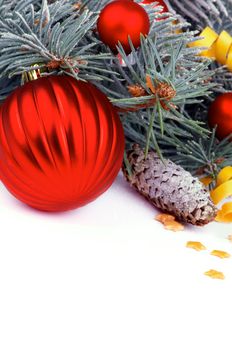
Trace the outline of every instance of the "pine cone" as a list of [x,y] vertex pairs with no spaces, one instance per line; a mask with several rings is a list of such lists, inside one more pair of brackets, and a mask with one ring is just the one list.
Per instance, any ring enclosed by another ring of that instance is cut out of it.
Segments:
[[217,209],[214,205],[207,190],[200,181],[182,168],[169,160],[162,162],[154,151],[149,151],[147,158],[145,158],[144,152],[139,145],[134,145],[132,150],[128,151],[128,159],[133,173],[130,177],[124,163],[122,170],[128,182],[141,194],[148,200],[157,207],[173,215],[181,221],[195,225],[201,226],[213,221],[217,213]]

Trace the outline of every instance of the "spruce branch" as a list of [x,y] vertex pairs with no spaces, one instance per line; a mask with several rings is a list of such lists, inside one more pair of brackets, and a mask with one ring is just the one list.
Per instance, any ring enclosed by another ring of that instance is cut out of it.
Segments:
[[[176,11],[179,14],[186,20],[187,20],[192,24],[192,28],[201,31],[207,26],[210,26],[215,32],[219,34],[223,31],[227,31],[232,36],[232,23],[231,19],[232,15],[232,0],[196,0],[193,2],[186,0],[178,1],[180,0],[169,0],[170,7],[173,7]],[[216,89],[215,93],[219,92],[228,91],[232,91],[232,73],[228,71],[228,69],[215,62],[210,67],[211,70],[214,71],[213,81],[215,81],[221,89]]]
[[[40,8],[35,8],[32,1],[21,0],[14,6],[11,4],[5,4],[0,13],[0,77],[12,77],[37,68],[41,69],[41,74],[70,74],[75,76],[75,78],[86,80],[103,79],[107,73],[104,62],[108,59],[112,58],[110,52],[98,53],[97,46],[99,43],[96,38],[92,39],[91,32],[95,25],[97,19],[97,15],[87,10],[79,11],[73,6],[73,2],[63,0],[48,5],[46,0],[42,0]],[[6,15],[6,12],[11,9],[10,15]]]
[[197,26],[201,28],[204,26],[208,25],[212,26],[216,23],[220,25],[223,23],[225,18],[229,19],[231,6],[232,6],[232,0],[214,0],[216,1],[209,0],[197,0],[193,1],[185,0],[180,1],[178,0],[169,0],[170,5],[176,12],[180,14],[186,19],[191,21],[195,27]]
[[[177,152],[172,159],[193,172],[198,170],[199,166],[202,174],[211,176],[213,179],[223,167],[232,164],[231,141],[231,136],[220,142],[215,136],[215,131],[213,130],[211,137],[196,139],[191,141],[189,140],[187,144],[177,147]],[[232,0],[217,0],[213,1],[207,0],[196,0],[194,3],[187,0],[180,1],[174,0],[169,0],[170,4],[175,8],[178,13],[191,22],[192,28],[203,29],[208,25],[219,34],[225,30],[232,35],[232,24],[231,20],[232,12]],[[212,62],[209,68],[213,73],[212,77],[210,78],[212,83],[216,83],[211,95],[207,96],[197,105],[185,105],[185,111],[190,115],[193,120],[200,120],[206,124],[208,119],[208,108],[210,103],[215,99],[217,95],[228,91],[232,91],[232,72],[229,72],[228,68],[222,66],[216,62]],[[199,153],[199,147],[201,150]],[[195,162],[193,161],[194,156]]]
[[145,146],[146,154],[150,148],[155,149],[158,154],[161,154],[162,146],[162,142],[165,142],[165,137],[172,137],[166,133],[175,128],[174,135],[179,138],[185,138],[185,134],[191,138],[194,133],[199,137],[208,131],[201,121],[192,120],[183,107],[187,104],[196,104],[205,96],[209,95],[215,84],[211,82],[213,72],[208,70],[209,60],[201,59],[194,54],[195,51],[187,46],[188,42],[193,40],[193,33],[190,32],[179,35],[173,34],[172,24],[168,22],[162,24],[167,40],[163,40],[163,34],[157,33],[152,40],[150,36],[147,38],[141,37],[141,46],[140,50],[135,50],[131,41],[132,54],[127,56],[119,42],[118,50],[125,63],[123,67],[117,59],[105,64],[111,66],[118,74],[112,77],[113,83],[100,83],[99,87],[110,97],[112,102],[116,105],[121,115],[127,137],[132,143],[135,142]]

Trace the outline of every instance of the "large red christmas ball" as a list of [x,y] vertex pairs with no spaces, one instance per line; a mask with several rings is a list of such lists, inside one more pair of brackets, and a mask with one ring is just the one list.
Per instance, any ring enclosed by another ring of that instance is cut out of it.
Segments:
[[120,170],[124,151],[124,139],[123,128],[114,108],[105,95],[91,84],[79,81],[67,76],[51,76],[30,82],[14,91],[6,100],[2,106],[0,113],[0,176],[3,183],[12,194],[26,204],[43,211],[62,211],[76,208],[84,205],[93,200],[107,190]]
[[135,48],[138,48],[140,45],[140,38],[141,34],[148,35],[150,27],[149,18],[147,13],[142,6],[132,1],[118,0],[112,2],[105,6],[101,12],[97,23],[97,27],[99,35],[102,41],[111,48],[112,51],[116,52],[116,47],[119,41],[128,55],[131,51],[131,50],[128,39],[129,36]]
[[217,127],[216,134],[219,139],[222,139],[226,137],[231,134],[232,134],[232,92],[227,92],[229,93],[224,93],[218,96],[210,106],[209,108],[208,115],[208,120],[210,127],[214,128],[217,124]]

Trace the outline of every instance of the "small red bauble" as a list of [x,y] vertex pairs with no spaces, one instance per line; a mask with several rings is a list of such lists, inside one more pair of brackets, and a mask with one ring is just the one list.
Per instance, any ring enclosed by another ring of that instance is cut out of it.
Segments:
[[208,115],[208,121],[209,125],[213,128],[213,127],[217,126],[216,134],[219,139],[222,139],[226,137],[231,134],[232,134],[232,93],[230,92],[228,93],[224,93],[218,96],[214,101],[209,108]]
[[138,4],[131,1],[117,0],[110,3],[104,7],[100,14],[97,25],[98,32],[101,39],[104,43],[110,47],[112,51],[116,52],[116,47],[119,41],[128,55],[131,51],[131,50],[128,39],[129,36],[135,48],[138,48],[140,45],[140,34],[148,35],[150,27],[149,17],[146,11]]
[[105,191],[112,183],[120,169],[124,151],[124,136],[122,126],[113,106],[104,94],[91,84],[79,81],[67,76],[51,76],[27,83],[13,92],[6,100],[2,106],[0,113],[0,176],[3,183],[14,196],[23,202],[37,209],[45,211],[62,211],[76,208],[84,205],[93,200]]

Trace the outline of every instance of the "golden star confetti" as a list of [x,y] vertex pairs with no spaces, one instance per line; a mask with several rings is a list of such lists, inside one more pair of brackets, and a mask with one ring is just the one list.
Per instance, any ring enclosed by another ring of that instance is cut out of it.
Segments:
[[217,257],[222,258],[220,259],[230,258],[231,256],[230,254],[224,251],[217,250],[213,250],[210,254]]
[[212,269],[208,271],[203,274],[213,279],[219,279],[224,280],[225,278],[224,274],[222,272],[215,270]]
[[169,214],[158,214],[155,218],[155,219],[163,224],[165,229],[170,230],[175,232],[182,231],[184,230],[184,226],[181,223],[177,222],[174,216]]
[[199,251],[206,250],[206,248],[201,242],[193,241],[189,241],[186,243],[186,247],[188,248],[195,249],[193,250]]

